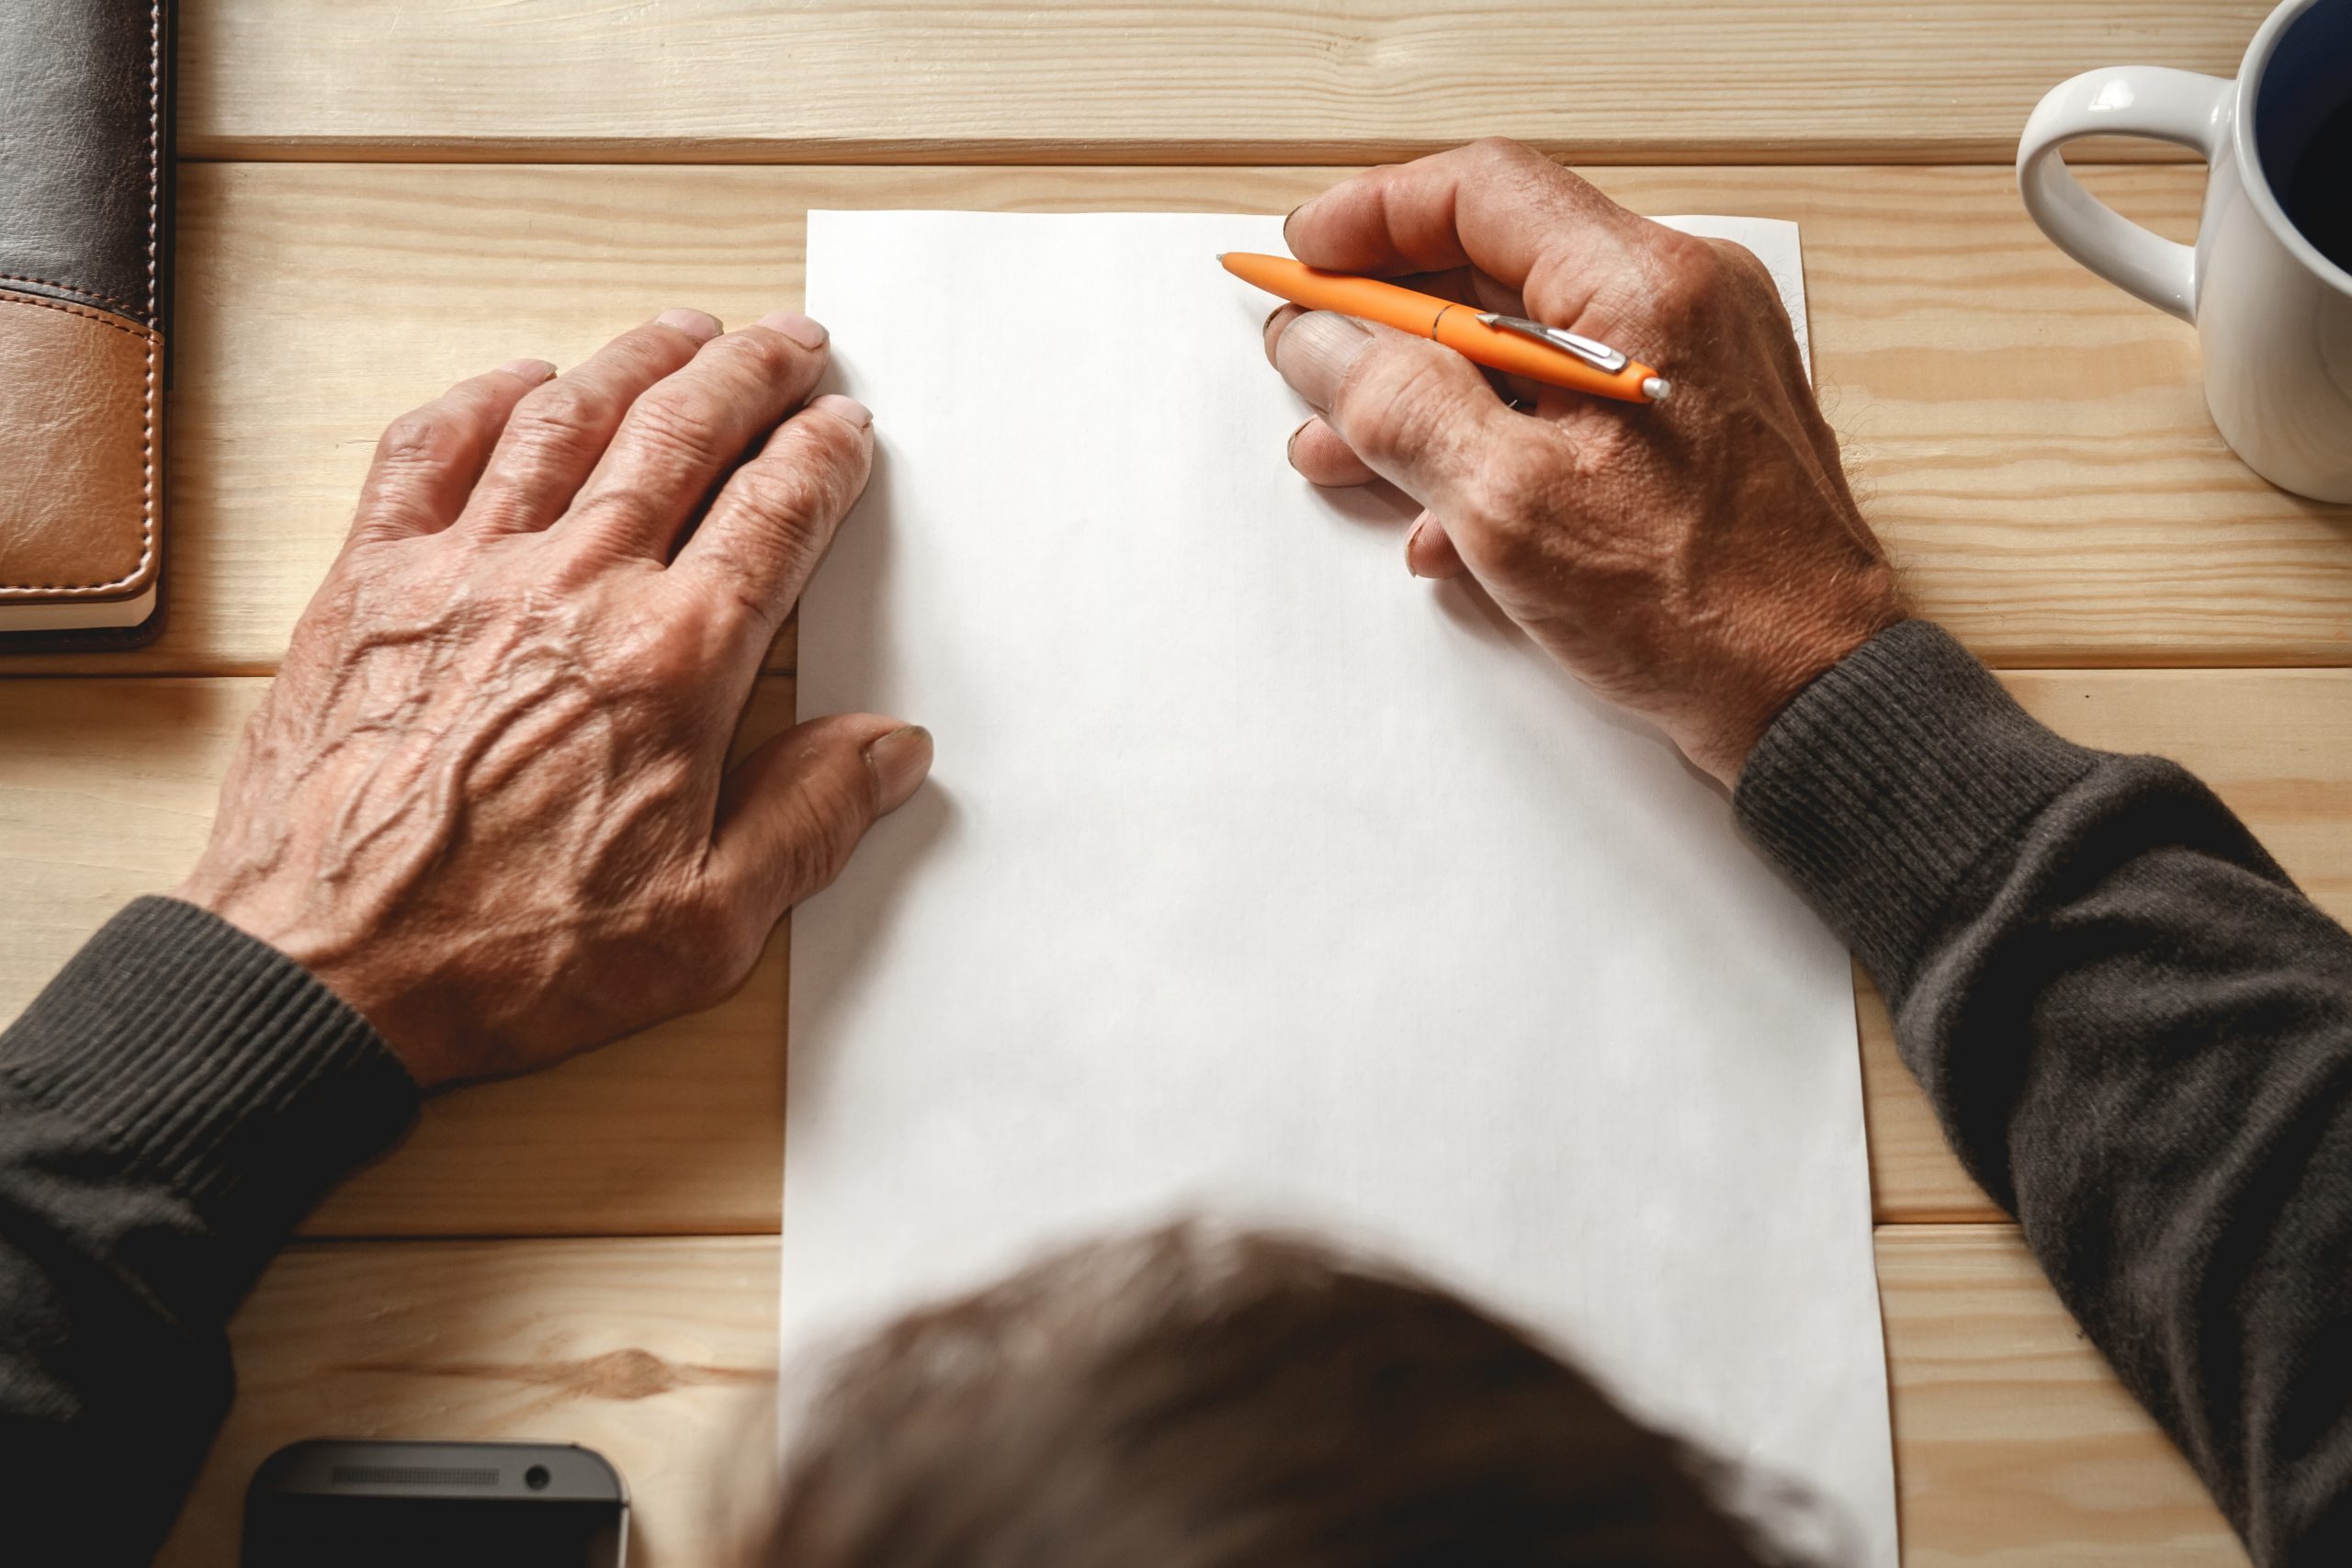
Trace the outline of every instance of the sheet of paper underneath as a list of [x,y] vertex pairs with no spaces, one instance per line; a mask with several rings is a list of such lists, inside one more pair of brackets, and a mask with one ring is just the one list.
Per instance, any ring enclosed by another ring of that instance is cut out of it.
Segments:
[[[876,710],[929,725],[938,750],[930,785],[867,840],[841,882],[794,915],[782,1314],[786,1362],[917,1299],[980,1280],[1052,1242],[1192,1209],[1313,1226],[1397,1256],[1534,1325],[1641,1411],[1732,1461],[1815,1493],[1778,1527],[1871,1568],[1895,1564],[1892,1470],[1849,971],[1841,947],[1734,831],[1725,800],[1655,732],[1588,696],[1464,584],[1416,581],[1402,563],[1409,505],[1374,492],[1318,492],[1285,466],[1284,437],[1307,412],[1264,363],[1258,331],[1270,301],[1215,265],[1217,251],[1282,249],[1275,217],[816,211],[808,219],[808,308],[831,328],[844,387],[877,410],[878,468],[800,610],[798,711]],[[1794,224],[1717,219],[1671,220],[1758,248],[1804,329]]]

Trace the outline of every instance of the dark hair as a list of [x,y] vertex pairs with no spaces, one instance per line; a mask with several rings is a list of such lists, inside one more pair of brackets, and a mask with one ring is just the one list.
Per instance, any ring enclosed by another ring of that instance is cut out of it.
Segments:
[[792,1568],[1469,1568],[1488,1564],[1755,1568],[1760,1560],[1697,1484],[1691,1461],[1676,1442],[1630,1419],[1585,1377],[1517,1329],[1431,1284],[1296,1237],[1184,1224],[1061,1252],[977,1293],[907,1315],[842,1359],[803,1416],[765,1561]]

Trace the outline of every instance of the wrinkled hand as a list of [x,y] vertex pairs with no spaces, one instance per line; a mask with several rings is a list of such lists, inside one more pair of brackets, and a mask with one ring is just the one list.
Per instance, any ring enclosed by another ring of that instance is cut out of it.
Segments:
[[876,715],[836,716],[800,725],[727,771],[724,758],[765,651],[870,470],[870,415],[849,398],[808,398],[829,358],[824,331],[807,317],[779,314],[729,334],[701,311],[674,310],[616,339],[570,374],[524,360],[468,381],[393,423],[379,445],[345,548],[297,628],[278,678],[232,761],[209,847],[180,892],[299,961],[366,1015],[424,1085],[531,1069],[724,995],[741,981],[780,915],[836,875],[867,826],[912,794],[931,761],[926,733]]
[[1555,658],[1595,690],[1659,723],[1693,761],[1728,784],[1776,715],[1807,682],[1903,615],[1890,567],[1854,504],[1770,274],[1745,248],[1684,236],[1617,207],[1583,180],[1523,146],[1493,141],[1358,175],[1300,207],[1285,228],[1294,255],[1315,267],[1369,275],[1593,336],[1656,367],[1675,389],[1665,404],[1630,405],[1549,388],[1506,386],[1532,407],[1515,410],[1477,366],[1427,340],[1291,307],[1268,321],[1267,352],[1287,381],[1320,412],[1291,436],[1292,464],[1318,485],[1391,481],[1427,509],[1407,541],[1408,568],[1426,578],[1468,572]]

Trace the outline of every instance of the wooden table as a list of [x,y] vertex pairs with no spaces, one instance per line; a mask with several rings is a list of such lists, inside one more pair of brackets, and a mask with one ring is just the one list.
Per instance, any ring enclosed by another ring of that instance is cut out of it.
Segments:
[[[1538,143],[1641,209],[1779,215],[1803,223],[1819,383],[1866,502],[1917,603],[2001,670],[2029,707],[2085,742],[2174,754],[2210,778],[2323,905],[2352,912],[2352,514],[2271,491],[2231,458],[2201,410],[2192,333],[2073,267],[2023,218],[2007,163],[2034,97],[2074,71],[2127,58],[2228,73],[2267,0],[1223,0],[1000,10],[944,1],[185,0],[171,630],[141,654],[11,661],[0,684],[0,1015],[12,1015],[86,934],[133,894],[171,885],[198,852],[226,752],[337,541],[373,438],[389,417],[468,373],[526,352],[567,362],[660,308],[692,302],[737,321],[797,299],[809,206],[1284,209],[1350,167],[1501,131]],[[781,938],[736,998],[541,1078],[445,1098],[401,1150],[350,1182],[269,1273],[236,1325],[243,1393],[165,1561],[231,1563],[238,1495],[258,1458],[285,1439],[323,1433],[577,1438],[612,1454],[636,1491],[640,1562],[713,1562],[730,1527],[713,1493],[762,1450],[774,1356],[786,976]],[[1910,1564],[2222,1564],[2245,1561],[2189,1472],[2100,1366],[1998,1214],[1955,1166],[1892,1051],[1883,1009],[1857,980],[1905,1553]],[[2201,172],[2179,162],[2100,167],[2098,187],[2176,236],[2192,230]],[[787,641],[749,728],[772,733],[792,708]]]

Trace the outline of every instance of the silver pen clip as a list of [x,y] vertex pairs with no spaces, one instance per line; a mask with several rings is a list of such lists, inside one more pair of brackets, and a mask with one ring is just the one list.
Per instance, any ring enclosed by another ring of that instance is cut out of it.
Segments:
[[1625,354],[1586,337],[1530,320],[1491,312],[1479,314],[1476,319],[1487,326],[1524,335],[1572,355],[1605,373],[1614,374],[1624,369],[1630,360]]

